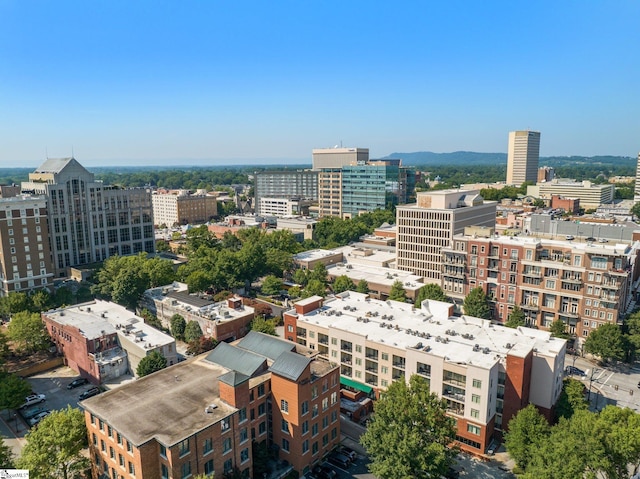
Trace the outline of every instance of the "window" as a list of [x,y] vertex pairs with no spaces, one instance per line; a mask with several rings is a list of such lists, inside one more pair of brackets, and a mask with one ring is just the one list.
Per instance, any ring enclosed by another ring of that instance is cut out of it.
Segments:
[[265,403],[263,403],[258,406],[258,415],[261,416],[266,414],[266,408]]
[[331,421],[332,423],[336,421],[337,421],[337,410],[336,412],[335,410],[331,412]]
[[117,442],[118,444],[122,445],[122,437],[120,433],[118,433],[116,434]]
[[362,346],[360,345],[356,345],[355,347],[356,353],[362,353]]
[[133,448],[132,444],[128,441],[127,442],[127,451],[132,454],[133,452]]
[[112,428],[109,424],[107,427],[107,433],[109,437],[112,437]]
[[282,440],[282,450],[286,452],[289,452],[290,450],[290,444],[288,440],[284,438]]
[[326,429],[328,427],[329,423],[329,418],[328,416],[324,416],[322,419],[322,425],[323,429]]
[[281,411],[287,413],[289,412],[288,400],[281,399],[280,406]]
[[381,359],[384,361],[388,361],[389,360],[389,356],[388,353],[384,353],[384,351],[381,355]]
[[318,406],[319,405],[315,404],[312,407],[312,418],[314,418],[318,416]]
[[160,447],[160,456],[164,458],[166,458],[167,457],[166,452],[166,447],[164,445],[160,444],[159,449]]
[[482,386],[482,381],[478,379],[473,379],[472,384],[474,388],[481,388]]
[[225,454],[230,451],[231,451],[232,447],[232,445],[231,438],[226,438],[223,442],[223,454]]
[[258,386],[258,397],[261,397],[265,395],[265,388],[264,384],[262,384]]
[[124,456],[121,454],[119,454],[119,465],[124,468],[125,464]]
[[289,433],[289,422],[284,419],[282,419],[281,422],[281,430],[286,433]]
[[259,424],[259,435],[261,435],[265,433],[266,431],[266,421],[265,423],[264,421]]
[[103,420],[100,419],[99,422],[99,428],[101,431],[104,430],[104,424]]
[[480,427],[471,424],[467,424],[467,432],[469,432],[476,435],[480,435],[480,431],[481,431]]
[[337,392],[333,392],[332,394],[331,392],[331,405],[332,405],[336,404],[337,400]]
[[472,402],[478,404],[480,403],[480,395],[472,394]]
[[323,446],[327,446],[329,441],[329,437],[328,434],[324,434],[326,435],[323,435],[322,440]]
[[129,474],[134,475],[135,475],[135,467],[133,463],[132,462],[128,462],[128,464]]
[[246,448],[242,450],[241,451],[241,462],[245,462],[248,461],[249,457],[249,450],[250,449]]
[[301,405],[301,414],[304,415],[308,413],[309,411],[309,403],[308,401],[304,401]]
[[114,448],[110,446],[109,448],[110,458],[114,459],[115,457],[115,453]]
[[324,411],[328,409],[329,403],[329,398],[325,398],[323,399],[322,400],[322,410]]
[[228,418],[224,418],[221,422],[221,430],[222,432],[226,431],[230,429],[230,422]]
[[181,475],[182,479],[184,479],[190,476],[191,474],[191,464],[188,460],[188,462],[183,463],[181,467]]
[[302,453],[304,454],[308,452],[309,448],[309,442],[308,440],[304,440],[302,444]]
[[101,439],[101,449],[103,452],[106,451],[106,446],[104,440]]
[[248,432],[247,428],[243,428],[240,432],[240,442],[242,443],[248,440]]
[[166,465],[162,464],[161,467],[161,479],[168,479],[169,477],[169,473],[168,468]]
[[313,455],[317,454],[319,449],[318,444],[318,442],[317,441],[312,444],[312,453]]
[[313,385],[311,391],[311,395],[312,399],[314,399],[318,397],[318,390],[317,385]]
[[179,456],[183,456],[189,453],[190,451],[189,443],[189,439],[185,439],[179,443]]
[[231,472],[233,468],[233,460],[231,459],[229,459],[225,461],[223,465],[224,474],[227,474]]
[[316,436],[318,433],[318,424],[316,423],[312,425],[312,436]]
[[337,428],[334,427],[331,431],[331,437],[332,439],[336,439],[337,437]]
[[479,410],[473,409],[471,409],[471,417],[476,418],[476,419],[479,418]]
[[301,426],[302,434],[303,435],[307,433],[308,433],[309,428],[308,425],[308,421],[304,421]]
[[205,475],[213,475],[214,473],[214,463],[213,459],[211,459],[204,464],[204,471]]
[[239,410],[239,422],[242,422],[247,420],[247,415],[246,408],[243,408]]
[[203,446],[203,455],[205,455],[213,451],[213,442],[211,438],[207,438],[209,439],[205,439]]

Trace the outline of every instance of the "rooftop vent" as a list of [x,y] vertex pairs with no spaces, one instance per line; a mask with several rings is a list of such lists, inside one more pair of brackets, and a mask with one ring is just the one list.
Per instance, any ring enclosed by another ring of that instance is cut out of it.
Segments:
[[490,352],[490,348],[486,347],[483,350],[483,354],[489,354]]
[[415,345],[415,349],[422,349],[423,345],[422,342],[418,342],[416,346]]
[[213,413],[216,408],[217,410],[217,405],[215,404],[209,404],[205,409],[205,413],[210,414],[208,413]]
[[480,348],[479,344],[475,344],[473,348],[474,353],[475,352],[477,352],[481,349]]
[[506,349],[510,349],[512,348],[512,344],[511,343],[507,343],[505,346]]

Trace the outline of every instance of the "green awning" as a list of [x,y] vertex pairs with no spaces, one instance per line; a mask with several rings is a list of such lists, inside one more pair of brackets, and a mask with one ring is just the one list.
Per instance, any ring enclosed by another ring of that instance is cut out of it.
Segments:
[[369,395],[373,391],[372,387],[366,385],[345,377],[341,376],[340,381],[341,385],[347,386],[352,388],[363,392]]

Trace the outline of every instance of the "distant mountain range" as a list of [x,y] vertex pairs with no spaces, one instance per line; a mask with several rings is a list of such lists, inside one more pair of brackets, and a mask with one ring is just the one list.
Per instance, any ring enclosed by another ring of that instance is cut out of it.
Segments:
[[[442,165],[506,165],[507,161],[507,153],[484,153],[464,151],[459,151],[448,153],[420,152],[404,153],[399,152],[393,153],[384,158],[401,158],[403,166]],[[577,156],[552,156],[550,157],[540,157],[539,162],[539,166],[563,166],[569,164],[588,164],[592,165],[599,164],[617,164],[615,165],[625,164],[634,165],[636,160],[632,157],[612,156],[595,156],[591,157]]]

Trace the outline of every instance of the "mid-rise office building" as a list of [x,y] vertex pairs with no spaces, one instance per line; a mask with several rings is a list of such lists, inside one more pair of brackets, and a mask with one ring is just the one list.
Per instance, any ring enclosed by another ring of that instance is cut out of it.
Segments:
[[109,186],[95,180],[94,174],[89,172],[73,158],[48,159],[29,176],[29,181],[22,183],[22,192],[46,196],[48,200],[47,210],[52,256],[56,276],[68,276],[70,267],[90,264],[102,261],[113,255],[128,255],[143,252],[155,253],[155,247],[151,191],[145,188],[122,188],[118,186]]
[[200,224],[208,222],[217,215],[217,198],[208,194],[203,190],[199,190],[194,194],[187,190],[171,190],[167,191],[157,191],[153,193],[152,198],[154,225],[165,225],[170,228],[175,225],[192,224]]
[[521,409],[532,402],[549,418],[562,390],[566,341],[552,337],[548,332],[525,328],[512,329],[496,325],[487,320],[466,316],[452,316],[453,305],[431,300],[424,301],[420,309],[406,303],[371,299],[365,294],[348,291],[326,299],[316,296],[296,302],[295,309],[284,313],[285,337],[289,340],[318,351],[321,356],[339,364],[343,388],[362,391],[372,396],[378,396],[394,381],[407,381],[415,373],[427,381],[431,391],[446,401],[448,413],[456,419],[457,439],[463,450],[484,454],[495,436],[499,436],[510,420]]
[[356,164],[360,162],[365,163],[369,160],[369,148],[348,148],[336,147],[334,148],[321,148],[312,150],[312,166],[313,170],[319,170],[323,168],[340,168],[347,165]]
[[[284,170],[280,171],[264,171],[255,173],[255,204],[256,214],[261,215],[273,214],[270,210],[274,199],[303,201],[303,206],[305,201],[316,202],[318,198],[318,171],[304,170]],[[301,214],[299,211],[288,214]]]
[[638,277],[638,244],[612,244],[593,241],[553,240],[528,236],[505,237],[495,235],[491,228],[468,228],[464,234],[454,236],[451,246],[443,248],[442,266],[442,287],[447,295],[460,301],[474,288],[481,287],[490,299],[495,320],[506,322],[513,307],[517,304],[525,313],[527,326],[547,330],[555,320],[562,320],[566,325],[566,331],[581,342],[594,330],[603,324],[619,324],[633,299],[632,284]]
[[340,442],[339,399],[340,391],[338,366],[318,356],[317,352],[278,338],[255,332],[232,345],[222,342],[212,351],[149,375],[118,388],[83,401],[93,473],[95,477],[107,476],[128,479],[184,478],[201,474],[220,476],[237,471],[244,477],[256,477],[253,472],[253,444],[258,443],[275,452],[280,463],[285,463],[300,474],[307,472]]
[[540,140],[540,132],[525,130],[523,131],[513,131],[509,132],[507,163],[507,169],[506,184],[513,185],[519,186],[526,181],[535,183],[537,179],[538,171]]
[[0,296],[6,296],[12,292],[25,292],[37,289],[51,287],[54,275],[50,252],[47,213],[47,202],[45,197],[41,196],[18,195],[0,198]]
[[476,225],[495,227],[497,202],[483,200],[476,190],[450,190],[452,189],[417,193],[417,203],[398,206],[396,210],[397,236],[397,260],[396,267],[401,270],[409,271],[424,278],[425,283],[440,283],[441,271],[442,248],[450,246],[453,236],[464,231],[464,227]]
[[536,198],[544,199],[548,204],[554,195],[570,198],[576,198],[580,200],[580,206],[586,209],[596,209],[602,204],[608,204],[612,203],[615,197],[615,185],[611,184],[595,184],[590,181],[586,181],[577,182],[573,180],[561,179],[555,179],[549,182],[545,182],[527,186],[527,195]]

